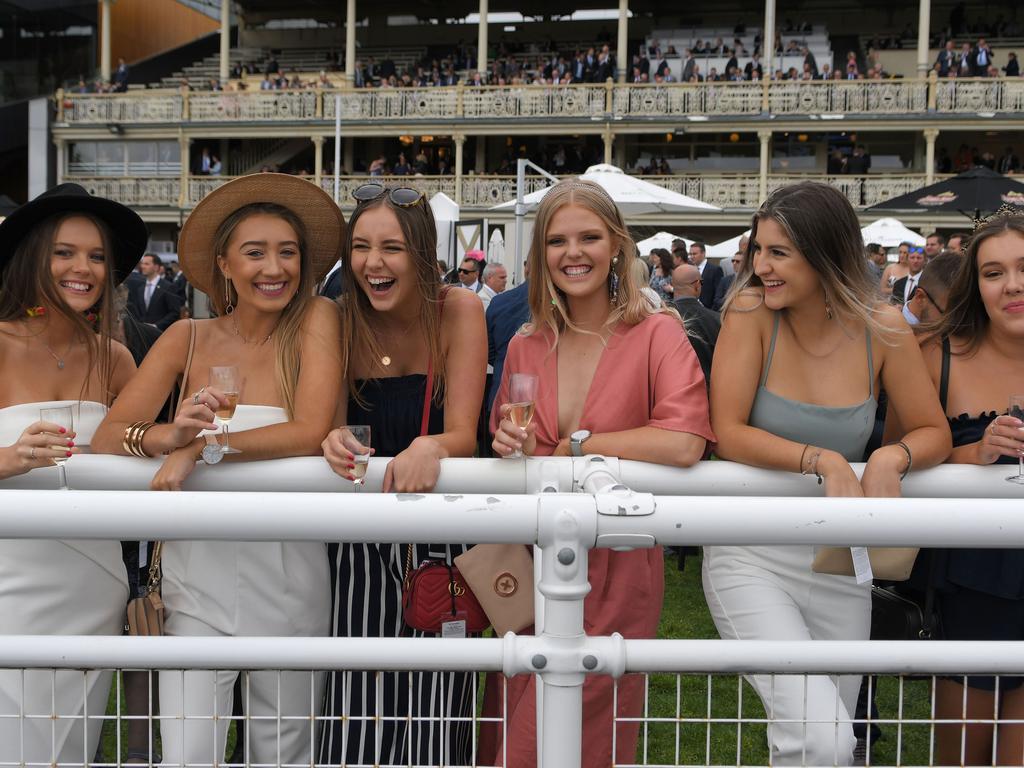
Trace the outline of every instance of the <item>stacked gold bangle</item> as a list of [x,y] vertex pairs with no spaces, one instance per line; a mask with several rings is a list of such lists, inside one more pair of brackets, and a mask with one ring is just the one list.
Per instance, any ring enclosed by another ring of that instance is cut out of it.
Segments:
[[146,421],[138,421],[130,425],[126,428],[122,445],[126,453],[142,458],[149,458],[150,456],[144,450],[142,446],[144,435],[151,427],[155,426],[154,422]]

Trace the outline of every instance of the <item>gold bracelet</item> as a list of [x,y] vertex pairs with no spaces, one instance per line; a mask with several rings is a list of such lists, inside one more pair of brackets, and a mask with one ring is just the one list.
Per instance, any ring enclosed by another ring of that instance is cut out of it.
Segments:
[[811,448],[810,444],[806,444],[801,457],[801,475],[815,474],[819,485],[823,484],[823,478],[818,471],[817,466],[822,451],[819,447],[814,447],[806,470],[803,466],[803,460],[809,448]]
[[125,434],[122,445],[126,452],[134,456],[142,458],[150,458],[149,454],[145,452],[142,446],[142,443],[145,433],[152,427],[156,425],[152,422],[148,421],[138,421],[133,423],[125,430]]

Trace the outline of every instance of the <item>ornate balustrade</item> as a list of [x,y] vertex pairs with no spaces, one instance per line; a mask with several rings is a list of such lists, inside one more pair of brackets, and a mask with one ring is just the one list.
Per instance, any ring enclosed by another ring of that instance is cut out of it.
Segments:
[[[514,176],[486,175],[468,175],[461,178],[461,196],[456,194],[456,176],[415,176],[372,177],[360,176],[339,176],[339,199],[342,207],[347,209],[353,206],[352,189],[371,180],[391,186],[407,186],[421,190],[428,198],[440,192],[454,199],[459,196],[462,208],[480,211],[516,198],[516,181]],[[755,209],[759,204],[759,180],[756,174],[644,176],[645,180],[723,208],[734,209]],[[768,191],[803,180],[823,181],[840,189],[856,208],[867,207],[923,187],[927,182],[924,174],[853,176],[830,176],[807,174],[773,174],[768,177]],[[90,192],[140,208],[178,207],[181,181],[177,178],[91,177],[67,176],[63,180],[72,180],[85,186]],[[233,178],[229,176],[203,176],[188,178],[186,207],[191,208],[217,187]],[[524,195],[550,184],[547,180],[538,176],[527,176]],[[320,182],[324,190],[333,195],[334,177],[325,175]]]
[[452,120],[475,121],[547,119],[624,119],[702,117],[849,115],[895,116],[940,113],[966,116],[989,113],[1006,115],[1024,112],[1024,78],[1004,79],[804,81],[628,85],[594,84],[565,86],[537,85],[490,87],[383,88],[333,91],[316,89],[275,91],[183,92],[146,90],[121,94],[58,94],[58,123],[81,125],[119,123],[169,123],[334,121],[338,101],[343,122]]

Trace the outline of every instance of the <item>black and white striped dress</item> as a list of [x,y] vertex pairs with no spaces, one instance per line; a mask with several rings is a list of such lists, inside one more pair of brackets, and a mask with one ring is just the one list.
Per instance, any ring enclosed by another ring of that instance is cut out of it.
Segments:
[[[472,721],[475,691],[473,673],[344,672],[338,669],[329,673],[319,762],[337,765],[471,765]],[[332,627],[334,636],[375,637],[425,636],[404,626],[401,602],[407,543],[367,544],[332,543],[328,547],[332,584]],[[395,456],[419,436],[426,376],[418,374],[365,382],[360,393],[365,405],[349,400],[348,423],[370,425],[376,455]],[[424,560],[456,557],[468,547],[458,544],[415,544],[413,567]],[[441,433],[444,428],[443,410],[434,406],[430,414],[429,433]]]

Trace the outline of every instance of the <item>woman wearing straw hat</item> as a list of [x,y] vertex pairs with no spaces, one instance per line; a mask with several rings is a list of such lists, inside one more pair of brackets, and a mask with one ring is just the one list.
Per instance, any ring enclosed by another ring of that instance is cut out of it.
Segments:
[[[0,478],[21,474],[72,456],[89,443],[108,406],[136,369],[128,350],[111,338],[112,296],[115,286],[125,279],[143,253],[149,233],[139,216],[119,203],[91,196],[79,185],[62,184],[19,208],[0,225],[0,371]],[[120,635],[122,630],[128,587],[119,541],[0,540],[0,634],[45,634]],[[102,721],[96,718],[83,727],[82,712],[104,713],[111,679],[110,672],[60,672],[0,671],[0,763],[79,763],[95,754]],[[67,408],[71,423],[41,419],[41,409]]]
[[[179,490],[198,462],[255,460],[316,454],[334,415],[332,406],[339,398],[341,375],[339,316],[336,305],[314,297],[313,287],[336,261],[346,226],[342,214],[327,194],[306,180],[281,174],[259,174],[230,181],[206,197],[193,211],[179,235],[179,261],[190,283],[209,296],[218,318],[177,322],[161,337],[96,434],[95,447],[113,453],[166,457],[151,484],[157,490]],[[324,544],[308,542],[196,542],[167,542],[163,555],[163,592],[167,634],[211,636],[320,636],[328,634],[330,594]],[[223,762],[236,672],[161,672],[160,687],[164,765],[207,765]],[[312,736],[311,701],[319,701],[323,675],[261,672],[248,674],[244,706],[249,716],[270,716],[248,722],[246,760],[259,763],[309,763]],[[151,424],[178,379],[183,392],[173,424]],[[215,412],[230,410],[231,435],[225,429],[221,443],[213,433]]]

